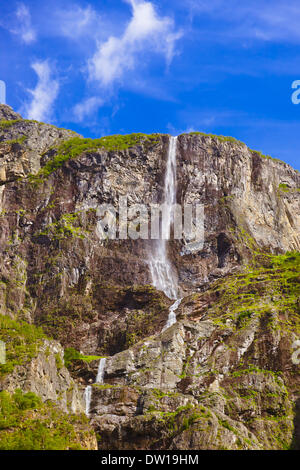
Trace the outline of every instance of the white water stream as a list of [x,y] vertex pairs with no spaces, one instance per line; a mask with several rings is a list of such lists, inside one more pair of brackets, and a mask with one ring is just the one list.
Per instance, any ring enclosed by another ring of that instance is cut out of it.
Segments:
[[177,137],[170,137],[164,185],[164,203],[168,209],[162,225],[162,235],[161,239],[157,240],[154,246],[149,262],[149,266],[152,278],[153,284],[157,289],[162,291],[171,299],[176,301],[170,306],[168,319],[163,331],[176,322],[176,317],[175,310],[179,307],[181,300],[178,296],[179,293],[177,276],[168,257],[167,244],[167,240],[170,238],[171,228],[173,221],[172,205],[176,203],[176,192],[177,188],[176,181],[176,161]]
[[[90,408],[92,396],[92,387],[93,386],[89,385],[85,388],[84,396],[85,402],[85,412],[87,417],[89,417],[90,413]],[[99,362],[98,369],[98,370],[95,383],[103,384],[104,379],[104,375],[106,362],[106,358],[101,358]]]
[[[167,240],[170,238],[171,228],[173,221],[172,205],[176,203],[176,159],[177,137],[170,137],[169,147],[164,186],[164,204],[168,207],[162,228],[162,235],[161,239],[157,240],[155,244],[149,260],[149,266],[154,286],[159,290],[163,291],[167,297],[175,301],[169,309],[169,313],[166,325],[164,326],[163,331],[176,323],[176,316],[175,312],[179,306],[182,300],[179,296],[178,280],[168,256],[167,247]],[[106,362],[106,358],[101,358],[99,363],[97,375],[95,383],[103,383]],[[86,406],[86,415],[89,416],[92,396],[92,386],[88,385],[85,390],[84,394]]]
[[164,331],[175,323],[176,323],[176,316],[175,312],[179,306],[182,300],[182,298],[180,298],[176,300],[175,303],[171,305],[169,309],[169,313],[168,317],[167,322],[162,331]]
[[98,370],[96,379],[96,383],[103,384],[104,375],[106,362],[106,358],[101,358],[99,362]]
[[92,387],[93,386],[89,385],[85,388],[84,396],[85,402],[85,413],[87,417],[89,417],[90,411],[90,407],[92,395]]

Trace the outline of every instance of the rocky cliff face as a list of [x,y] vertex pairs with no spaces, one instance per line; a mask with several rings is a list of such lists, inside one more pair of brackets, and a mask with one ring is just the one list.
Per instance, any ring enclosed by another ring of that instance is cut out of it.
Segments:
[[111,432],[114,437],[114,445],[119,449],[134,448],[203,449],[216,449],[289,448],[292,442],[296,442],[295,426],[299,418],[295,408],[299,399],[299,366],[292,361],[293,345],[299,334],[299,256],[291,255],[286,258],[271,258],[265,267],[253,268],[242,274],[229,276],[212,284],[210,289],[201,294],[186,297],[177,316],[179,321],[167,330],[138,343],[130,349],[121,352],[108,359],[105,374],[105,385],[94,385],[92,408],[92,422],[102,434],[101,447],[107,450],[111,444]]
[[40,396],[43,401],[52,400],[66,413],[84,413],[85,409],[85,404],[81,393],[64,365],[64,352],[62,346],[56,341],[44,339],[37,349],[37,354],[29,361],[24,364],[16,365],[11,373],[4,376],[0,381],[1,390],[2,389],[12,393],[19,388],[26,392],[30,391]]
[[[107,202],[118,210],[119,196],[126,196],[129,207],[137,203],[161,203],[169,140],[169,136],[157,134],[107,137],[93,141],[45,124],[24,120],[7,106],[0,106],[0,307],[3,341],[10,342],[17,327],[19,342],[27,341],[29,324],[33,346],[24,350],[21,363],[15,360],[13,350],[9,350],[9,365],[3,371],[1,387],[12,392],[18,387],[35,392],[45,400],[52,399],[66,412],[81,412],[84,385],[93,382],[97,371],[97,362],[74,361],[70,368],[74,381],[62,363],[63,348],[76,348],[84,355],[108,356],[103,385],[93,385],[90,421],[100,437],[99,448],[131,449],[285,448],[298,445],[299,366],[292,361],[293,345],[300,335],[299,315],[300,174],[286,164],[264,156],[235,140],[195,133],[179,135],[177,146],[177,202],[183,204],[198,202],[204,205],[205,238],[203,247],[191,251],[184,240],[169,241],[169,257],[178,275],[183,301],[177,313],[177,323],[162,333],[172,301],[153,287],[148,263],[152,240],[113,240],[100,237],[98,207]],[[43,338],[37,327],[56,341]]]

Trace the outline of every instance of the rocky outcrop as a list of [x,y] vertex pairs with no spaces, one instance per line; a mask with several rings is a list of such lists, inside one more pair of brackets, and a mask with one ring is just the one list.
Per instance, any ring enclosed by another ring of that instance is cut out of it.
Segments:
[[166,450],[231,449],[261,449],[260,445],[254,434],[248,431],[244,425],[229,418],[219,409],[214,410],[198,403],[193,397],[170,392],[164,392],[158,389],[138,390],[129,387],[103,388],[94,387],[93,393],[94,401],[92,424],[98,430],[101,437],[99,448],[105,450],[111,449],[118,450],[140,450],[146,449],[157,450],[162,449]]
[[7,374],[0,378],[0,391],[5,390],[12,393],[18,388],[26,392],[30,391],[39,396],[45,402],[49,399],[56,404],[58,408],[67,413],[84,413],[85,407],[83,393],[83,389],[79,389],[77,385],[71,377],[69,372],[64,365],[64,352],[62,346],[56,341],[44,340],[38,350],[36,357],[32,358],[30,362],[16,366],[11,374]]
[[103,386],[97,385],[93,386],[92,422],[101,436],[100,447],[107,450],[113,441],[115,449],[126,449],[133,445],[138,449],[245,449],[272,449],[296,447],[300,444],[294,427],[298,419],[297,408],[300,387],[299,366],[293,359],[293,345],[300,332],[299,303],[300,284],[299,271],[299,256],[291,256],[275,267],[271,265],[220,281],[203,294],[186,298],[178,316],[179,321],[165,331],[107,359]]
[[21,115],[15,112],[11,107],[7,105],[1,104],[0,109],[0,121],[4,121],[21,120],[23,119]]
[[[263,156],[258,152],[252,151],[244,144],[216,137],[209,137],[196,133],[179,136],[178,180],[180,181],[178,199],[183,203],[198,201],[205,206],[205,237],[204,250],[195,256],[198,261],[194,261],[195,253],[181,258],[179,270],[182,283],[192,285],[194,289],[203,284],[203,280],[211,280],[222,275],[249,258],[249,250],[255,246],[266,251],[276,253],[299,249],[300,218],[299,203],[300,174],[285,163]],[[190,275],[187,266],[191,267]]]
[[16,113],[7,105],[0,105],[0,112],[0,185],[29,175],[29,174],[38,172],[44,159],[43,154],[53,146],[57,145],[63,141],[75,136],[79,136],[75,132],[63,129],[59,129],[54,126],[35,121],[22,119],[20,115]]
[[[291,361],[294,343],[299,337],[299,259],[296,254],[300,246],[300,177],[298,172],[285,163],[264,156],[233,139],[193,133],[180,135],[177,140],[177,201],[181,204],[201,203],[204,207],[205,238],[203,246],[191,250],[185,239],[168,242],[169,257],[177,272],[183,300],[177,312],[177,323],[162,332],[172,301],[153,287],[149,264],[153,240],[107,239],[101,237],[99,207],[105,202],[116,208],[118,221],[120,196],[127,196],[127,205],[161,203],[169,140],[169,136],[158,134],[151,135],[111,136],[93,141],[50,125],[24,120],[7,106],[0,106],[0,315],[8,319],[1,331],[13,339],[16,324],[39,326],[56,341],[40,338],[34,354],[27,347],[26,360],[16,361],[10,351],[11,368],[1,380],[3,388],[12,392],[18,388],[34,392],[45,400],[54,400],[65,411],[82,412],[82,386],[93,381],[97,372],[97,361],[82,362],[73,377],[83,385],[78,387],[63,364],[63,347],[73,347],[86,356],[107,356],[104,384],[92,386],[91,421],[100,438],[100,449],[236,449],[279,449],[299,446],[298,426],[299,380],[298,365]],[[28,337],[25,328],[18,340],[22,348]]]

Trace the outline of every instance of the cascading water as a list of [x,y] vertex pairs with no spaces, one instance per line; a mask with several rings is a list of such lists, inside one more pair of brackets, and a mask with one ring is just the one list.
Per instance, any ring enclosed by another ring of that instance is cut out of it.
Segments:
[[90,411],[90,407],[92,395],[92,389],[91,385],[88,385],[85,389],[84,395],[85,401],[85,413],[87,417],[89,417]]
[[177,137],[170,137],[169,149],[168,154],[164,185],[164,203],[167,209],[162,226],[162,237],[154,245],[149,262],[149,266],[152,278],[153,284],[157,289],[162,291],[171,299],[176,300],[169,310],[169,316],[164,330],[176,322],[176,318],[175,311],[178,307],[182,299],[178,299],[178,280],[168,257],[167,246],[167,241],[170,237],[171,227],[173,220],[172,206],[176,203],[176,159]]
[[[92,387],[93,386],[89,385],[85,388],[84,396],[85,402],[85,412],[87,417],[89,417],[90,413],[90,408],[92,396]],[[95,383],[99,383],[102,384],[104,380],[104,375],[106,362],[106,358],[101,358],[99,362],[97,374]]]
[[167,253],[165,240],[157,240],[154,246],[154,249],[152,253],[152,257],[149,263],[150,270],[154,287],[158,290],[162,291],[171,299],[177,299],[178,292],[177,281],[176,277],[171,264],[168,258]]
[[169,313],[167,322],[165,326],[162,331],[164,331],[175,323],[176,323],[176,316],[175,312],[179,306],[182,300],[182,298],[178,298],[175,303],[171,305],[171,306],[169,309]]
[[101,358],[99,362],[98,370],[96,379],[96,383],[100,383],[101,384],[103,383],[105,368],[106,362],[106,358]]

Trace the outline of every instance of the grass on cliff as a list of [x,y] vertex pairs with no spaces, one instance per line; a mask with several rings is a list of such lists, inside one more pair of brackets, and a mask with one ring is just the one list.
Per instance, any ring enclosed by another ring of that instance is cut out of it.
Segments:
[[230,142],[235,144],[242,145],[242,146],[246,145],[245,143],[233,137],[229,136],[218,135],[196,131],[193,131],[188,134],[190,135],[198,135],[207,137],[214,138],[220,141],[221,142]]
[[104,149],[108,151],[118,151],[127,149],[141,144],[148,143],[152,144],[158,141],[158,136],[154,134],[133,133],[128,135],[116,135],[108,136],[97,139],[75,137],[64,142],[58,147],[56,155],[50,160],[46,164],[40,171],[38,176],[42,177],[46,177],[62,166],[65,161],[75,158],[84,152],[89,151],[94,151],[98,149]]
[[300,188],[292,188],[288,186],[288,185],[284,183],[280,183],[278,187],[279,191],[285,193],[295,193],[300,192]]
[[19,388],[12,395],[5,391],[0,392],[0,450],[79,450],[83,449],[82,445],[87,438],[91,437],[93,433],[87,426],[87,419],[83,416],[67,415],[54,406],[51,402],[43,403],[39,397],[31,392],[24,393]]
[[[75,158],[85,151],[93,151],[102,148],[111,151],[123,150],[145,142],[154,143],[158,141],[158,134],[152,134],[135,133],[127,135],[121,135],[117,134],[96,139],[76,137],[70,139],[62,143],[57,150],[57,153],[52,160],[47,162],[38,175],[31,175],[31,179],[37,180],[48,176],[63,165],[63,163],[71,158]],[[245,146],[245,143],[231,136],[227,136],[219,135],[197,131],[192,131],[188,135],[197,135],[209,137],[217,140],[221,142],[229,142],[241,146]],[[0,129],[6,129],[20,122],[32,122],[41,125],[45,123],[33,120],[17,119],[18,120],[0,121]],[[253,150],[248,147],[249,151],[254,154],[259,155],[261,158],[268,159],[281,163],[286,163],[277,158],[266,155],[259,151]],[[27,137],[22,136],[21,144]],[[16,140],[9,143],[19,143],[17,138]]]
[[41,328],[27,323],[21,320],[17,321],[13,320],[9,317],[4,315],[0,315],[0,338],[5,344],[6,355],[5,364],[0,364],[0,376],[12,372],[15,366],[24,364],[36,356],[38,352],[38,348],[46,337]]
[[5,144],[12,145],[15,144],[20,144],[20,145],[24,143],[28,138],[26,135],[23,135],[15,139],[5,140],[0,143]]
[[[230,275],[214,284],[207,292],[198,295],[197,299],[210,296],[215,299],[212,306],[207,309],[206,314],[213,318],[216,324],[223,326],[228,326],[228,321],[238,329],[247,326],[251,319],[264,317],[267,326],[273,330],[282,328],[300,335],[300,252],[289,252],[283,255],[258,254],[259,264],[248,266],[242,273]],[[274,316],[274,312],[279,312],[279,315]]]
[[255,150],[253,150],[248,147],[249,150],[252,154],[257,155],[264,159],[269,159],[276,162],[281,163],[282,163],[286,164],[287,163],[277,158],[271,157],[270,155],[266,155],[259,151]]
[[17,123],[23,121],[20,119],[16,119],[18,120],[1,120],[0,123],[0,130],[3,129],[9,128],[10,127]]
[[[216,139],[221,142],[228,142],[241,146],[247,146],[245,143],[233,137],[229,136],[217,135],[209,133],[206,133],[198,131],[193,131],[188,134],[191,135],[198,135],[206,137],[209,137],[213,139]],[[251,153],[259,156],[264,159],[268,159],[281,163],[285,163],[285,162],[277,158],[271,157],[270,155],[266,155],[259,151],[255,150],[253,150],[248,147],[248,149]]]
[[92,362],[94,360],[98,360],[102,358],[102,356],[90,355],[84,355],[79,352],[79,351],[72,347],[68,348],[65,348],[64,353],[64,362],[66,367],[70,369],[70,367],[74,361],[76,361],[80,360],[85,362],[88,363]]
[[[234,422],[230,422],[222,418],[216,412],[212,413],[210,409],[200,403],[196,405],[189,403],[187,405],[179,406],[175,411],[170,412],[161,411],[151,404],[147,409],[146,414],[158,423],[163,431],[161,434],[167,435],[169,441],[181,435],[181,442],[185,441],[187,446],[191,438],[197,439],[197,433],[203,436],[207,435],[209,441],[213,428],[217,428],[217,434],[214,439],[214,442],[210,442],[211,446],[215,449],[221,450],[223,445],[224,432],[228,436],[228,430],[238,438],[231,444],[230,449],[249,449],[253,448],[253,444],[238,428],[233,426]],[[165,441],[156,440],[155,444],[160,444]]]
[[59,219],[52,223],[47,225],[42,231],[35,233],[35,236],[39,236],[43,235],[47,237],[52,240],[62,240],[70,238],[77,238],[84,239],[87,233],[87,232],[80,227],[80,222],[79,213],[67,213],[62,215]]

